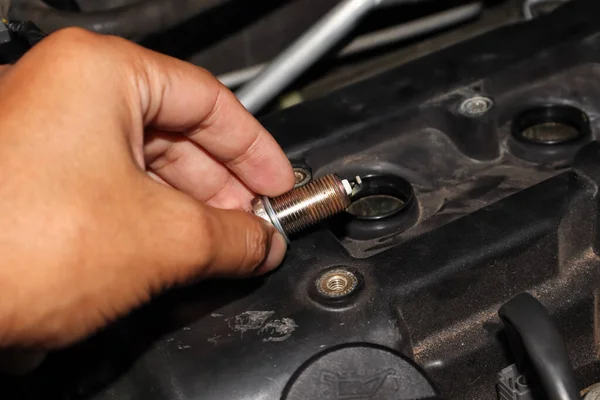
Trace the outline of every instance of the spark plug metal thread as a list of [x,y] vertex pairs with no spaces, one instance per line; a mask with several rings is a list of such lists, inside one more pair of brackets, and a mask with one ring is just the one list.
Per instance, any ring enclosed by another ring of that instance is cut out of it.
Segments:
[[264,219],[275,226],[289,242],[289,237],[336,214],[345,210],[351,203],[351,198],[356,188],[360,183],[360,177],[354,182],[342,180],[335,175],[328,175],[274,198],[269,198],[265,196],[255,198],[252,203],[254,214]]

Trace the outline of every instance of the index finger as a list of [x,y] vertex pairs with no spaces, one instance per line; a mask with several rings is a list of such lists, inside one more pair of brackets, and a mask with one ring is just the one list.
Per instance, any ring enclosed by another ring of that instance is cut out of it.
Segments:
[[139,48],[143,77],[142,83],[147,91],[143,96],[147,101],[141,103],[147,123],[161,130],[182,132],[197,144],[209,152],[212,156],[226,165],[249,188],[256,193],[272,196],[278,195],[291,189],[294,184],[294,177],[291,165],[281,148],[269,133],[241,104],[233,94],[208,72],[191,64],[140,48]]

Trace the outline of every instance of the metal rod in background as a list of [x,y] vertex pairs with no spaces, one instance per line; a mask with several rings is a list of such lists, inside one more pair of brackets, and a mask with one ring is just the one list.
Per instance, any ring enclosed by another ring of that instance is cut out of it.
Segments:
[[287,86],[299,76],[310,66],[320,58],[353,29],[362,18],[371,10],[381,4],[383,0],[344,0],[323,17],[311,28],[294,43],[274,59],[256,78],[245,85],[236,93],[240,101],[250,112],[255,113],[275,97]]
[[[472,3],[418,19],[413,21],[360,36],[351,42],[336,55],[340,57],[356,54],[364,51],[409,39],[438,30],[444,29],[451,26],[459,24],[475,17],[481,13],[483,6],[481,3]],[[263,63],[235,71],[223,74],[217,77],[223,84],[230,88],[235,88],[255,78],[264,70],[268,63]]]
[[371,33],[366,35],[361,36],[347,45],[338,55],[345,56],[358,53],[367,50],[376,46],[384,46],[395,42],[409,39],[471,19],[481,13],[483,6],[481,3],[473,3],[428,16],[417,20]]
[[233,89],[253,79],[259,75],[269,63],[262,63],[259,64],[222,74],[217,76],[217,79],[224,85],[231,89]]
[[[526,20],[530,20],[534,18],[533,9],[533,7],[538,6],[536,5],[547,3],[550,1],[548,0],[524,0],[522,9],[523,15]],[[562,3],[565,3],[571,0],[558,0]]]

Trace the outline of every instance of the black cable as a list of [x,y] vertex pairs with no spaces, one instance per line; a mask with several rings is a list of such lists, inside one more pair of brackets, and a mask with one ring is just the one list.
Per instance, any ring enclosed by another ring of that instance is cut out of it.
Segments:
[[49,33],[68,26],[76,26],[100,33],[116,35],[132,39],[138,39],[155,32],[173,27],[186,20],[232,0],[147,0],[134,4],[124,6],[109,10],[83,13],[56,10],[39,0],[28,0],[19,2],[13,2],[9,12],[9,18],[22,21],[33,21],[44,31]]
[[533,369],[533,370],[549,400],[581,400],[573,368],[569,359],[565,344],[552,318],[544,306],[536,299],[528,293],[523,293],[512,299],[500,308],[498,313],[505,326],[511,349],[516,359],[517,368],[521,373]]

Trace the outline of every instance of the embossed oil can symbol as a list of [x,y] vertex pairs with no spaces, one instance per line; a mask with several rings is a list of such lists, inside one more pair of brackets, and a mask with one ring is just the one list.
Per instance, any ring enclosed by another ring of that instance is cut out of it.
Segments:
[[371,399],[378,393],[385,381],[390,376],[394,376],[396,371],[390,368],[373,374],[343,373],[338,373],[327,371],[321,371],[321,382],[331,386],[336,400],[352,400]]

